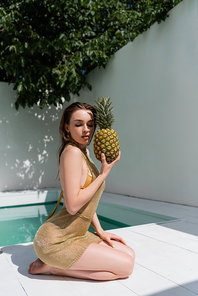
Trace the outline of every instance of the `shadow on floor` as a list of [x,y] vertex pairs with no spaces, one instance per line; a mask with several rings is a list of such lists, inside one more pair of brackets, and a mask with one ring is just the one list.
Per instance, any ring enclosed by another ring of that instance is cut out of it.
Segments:
[[1,249],[4,253],[6,256],[6,254],[10,254],[11,256],[11,260],[14,265],[18,267],[18,272],[25,276],[32,277],[32,276],[28,274],[28,270],[29,264],[37,259],[37,257],[34,251],[33,244],[22,245],[18,244],[20,245],[14,245],[2,247]]
[[45,280],[50,278],[50,280],[63,280],[63,277],[57,277],[49,275],[32,275],[28,273],[28,269],[30,264],[38,258],[35,253],[34,250],[32,242],[31,244],[23,245],[15,245],[2,247],[1,249],[4,253],[6,256],[6,254],[10,254],[12,263],[17,267],[17,271],[22,275],[29,278],[34,279],[41,280]]
[[17,271],[22,275],[29,278],[39,280],[53,280],[60,281],[67,280],[75,282],[75,281],[79,282],[83,281],[84,282],[94,282],[90,280],[83,280],[75,278],[65,277],[61,276],[45,275],[32,275],[28,273],[29,264],[33,262],[38,258],[34,252],[33,243],[30,244],[20,245],[21,244],[2,247],[1,250],[6,256],[6,254],[10,254],[12,263],[17,267]]
[[160,225],[164,227],[172,229],[178,231],[182,232],[198,237],[198,225],[197,223],[193,223],[189,221],[183,220],[184,221],[178,220],[177,221],[165,222],[161,224]]
[[161,291],[156,292],[158,293],[150,294],[146,295],[149,296],[194,296],[198,295],[198,281],[194,281],[194,282],[187,283],[181,286],[180,286],[173,288]]

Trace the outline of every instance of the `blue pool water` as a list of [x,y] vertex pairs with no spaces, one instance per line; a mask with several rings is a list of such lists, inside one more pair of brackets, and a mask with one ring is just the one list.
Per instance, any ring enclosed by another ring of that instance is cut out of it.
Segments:
[[[34,238],[35,234],[37,230],[44,222],[55,206],[55,202],[36,205],[20,206],[0,208],[0,246],[4,246],[23,243],[32,242]],[[152,223],[156,223],[164,221],[169,221],[174,219],[173,217],[169,217],[149,212],[134,209],[116,205],[104,202],[100,202],[98,207],[97,212],[102,228],[106,230],[131,226]],[[89,231],[94,231],[91,225]],[[58,210],[62,208],[60,204]]]

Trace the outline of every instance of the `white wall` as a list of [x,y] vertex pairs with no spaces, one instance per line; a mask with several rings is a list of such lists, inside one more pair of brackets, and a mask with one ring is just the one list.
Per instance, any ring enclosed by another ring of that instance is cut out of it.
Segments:
[[[59,180],[57,178],[58,168],[56,155],[59,145],[59,133],[58,131],[60,119],[63,111],[62,108],[55,108],[54,106],[41,110],[36,106],[32,108],[23,109],[21,106],[17,112],[14,106],[14,103],[16,99],[16,95],[11,86],[6,83],[0,82],[0,154],[0,191],[21,190],[44,188],[51,188],[55,187],[59,188],[60,184]],[[65,103],[63,107],[64,108],[69,103]]]
[[110,96],[113,102],[115,113],[115,121],[114,128],[117,132],[120,140],[122,155],[120,162],[113,169],[107,179],[106,191],[120,193],[127,195],[178,203],[198,206],[198,68],[198,0],[185,0],[175,7],[170,13],[170,17],[160,24],[154,24],[148,31],[136,38],[134,42],[129,44],[116,53],[105,69],[94,70],[89,76],[89,80],[93,88],[92,92],[86,91],[81,92],[81,100],[91,102],[98,97]]

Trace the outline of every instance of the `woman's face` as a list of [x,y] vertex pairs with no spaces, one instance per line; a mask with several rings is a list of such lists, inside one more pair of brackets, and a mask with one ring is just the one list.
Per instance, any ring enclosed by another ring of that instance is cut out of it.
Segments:
[[85,149],[87,145],[88,145],[92,137],[94,130],[94,119],[93,114],[90,110],[80,109],[75,111],[74,111],[70,119],[70,120],[69,124],[65,124],[65,128],[72,138],[74,140],[78,143],[80,148]]

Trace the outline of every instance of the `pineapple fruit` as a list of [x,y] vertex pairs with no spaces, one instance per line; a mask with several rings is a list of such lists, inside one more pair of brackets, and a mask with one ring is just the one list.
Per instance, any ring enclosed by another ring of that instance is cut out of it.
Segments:
[[118,135],[117,134],[111,127],[114,122],[113,109],[111,106],[110,98],[108,96],[105,100],[103,97],[100,101],[99,97],[95,102],[96,102],[96,106],[94,106],[97,111],[96,120],[96,122],[99,126],[100,130],[95,134],[94,141],[94,153],[96,157],[100,162],[101,160],[101,153],[104,153],[106,157],[106,162],[110,163],[116,159],[119,153],[120,148],[119,143]]

